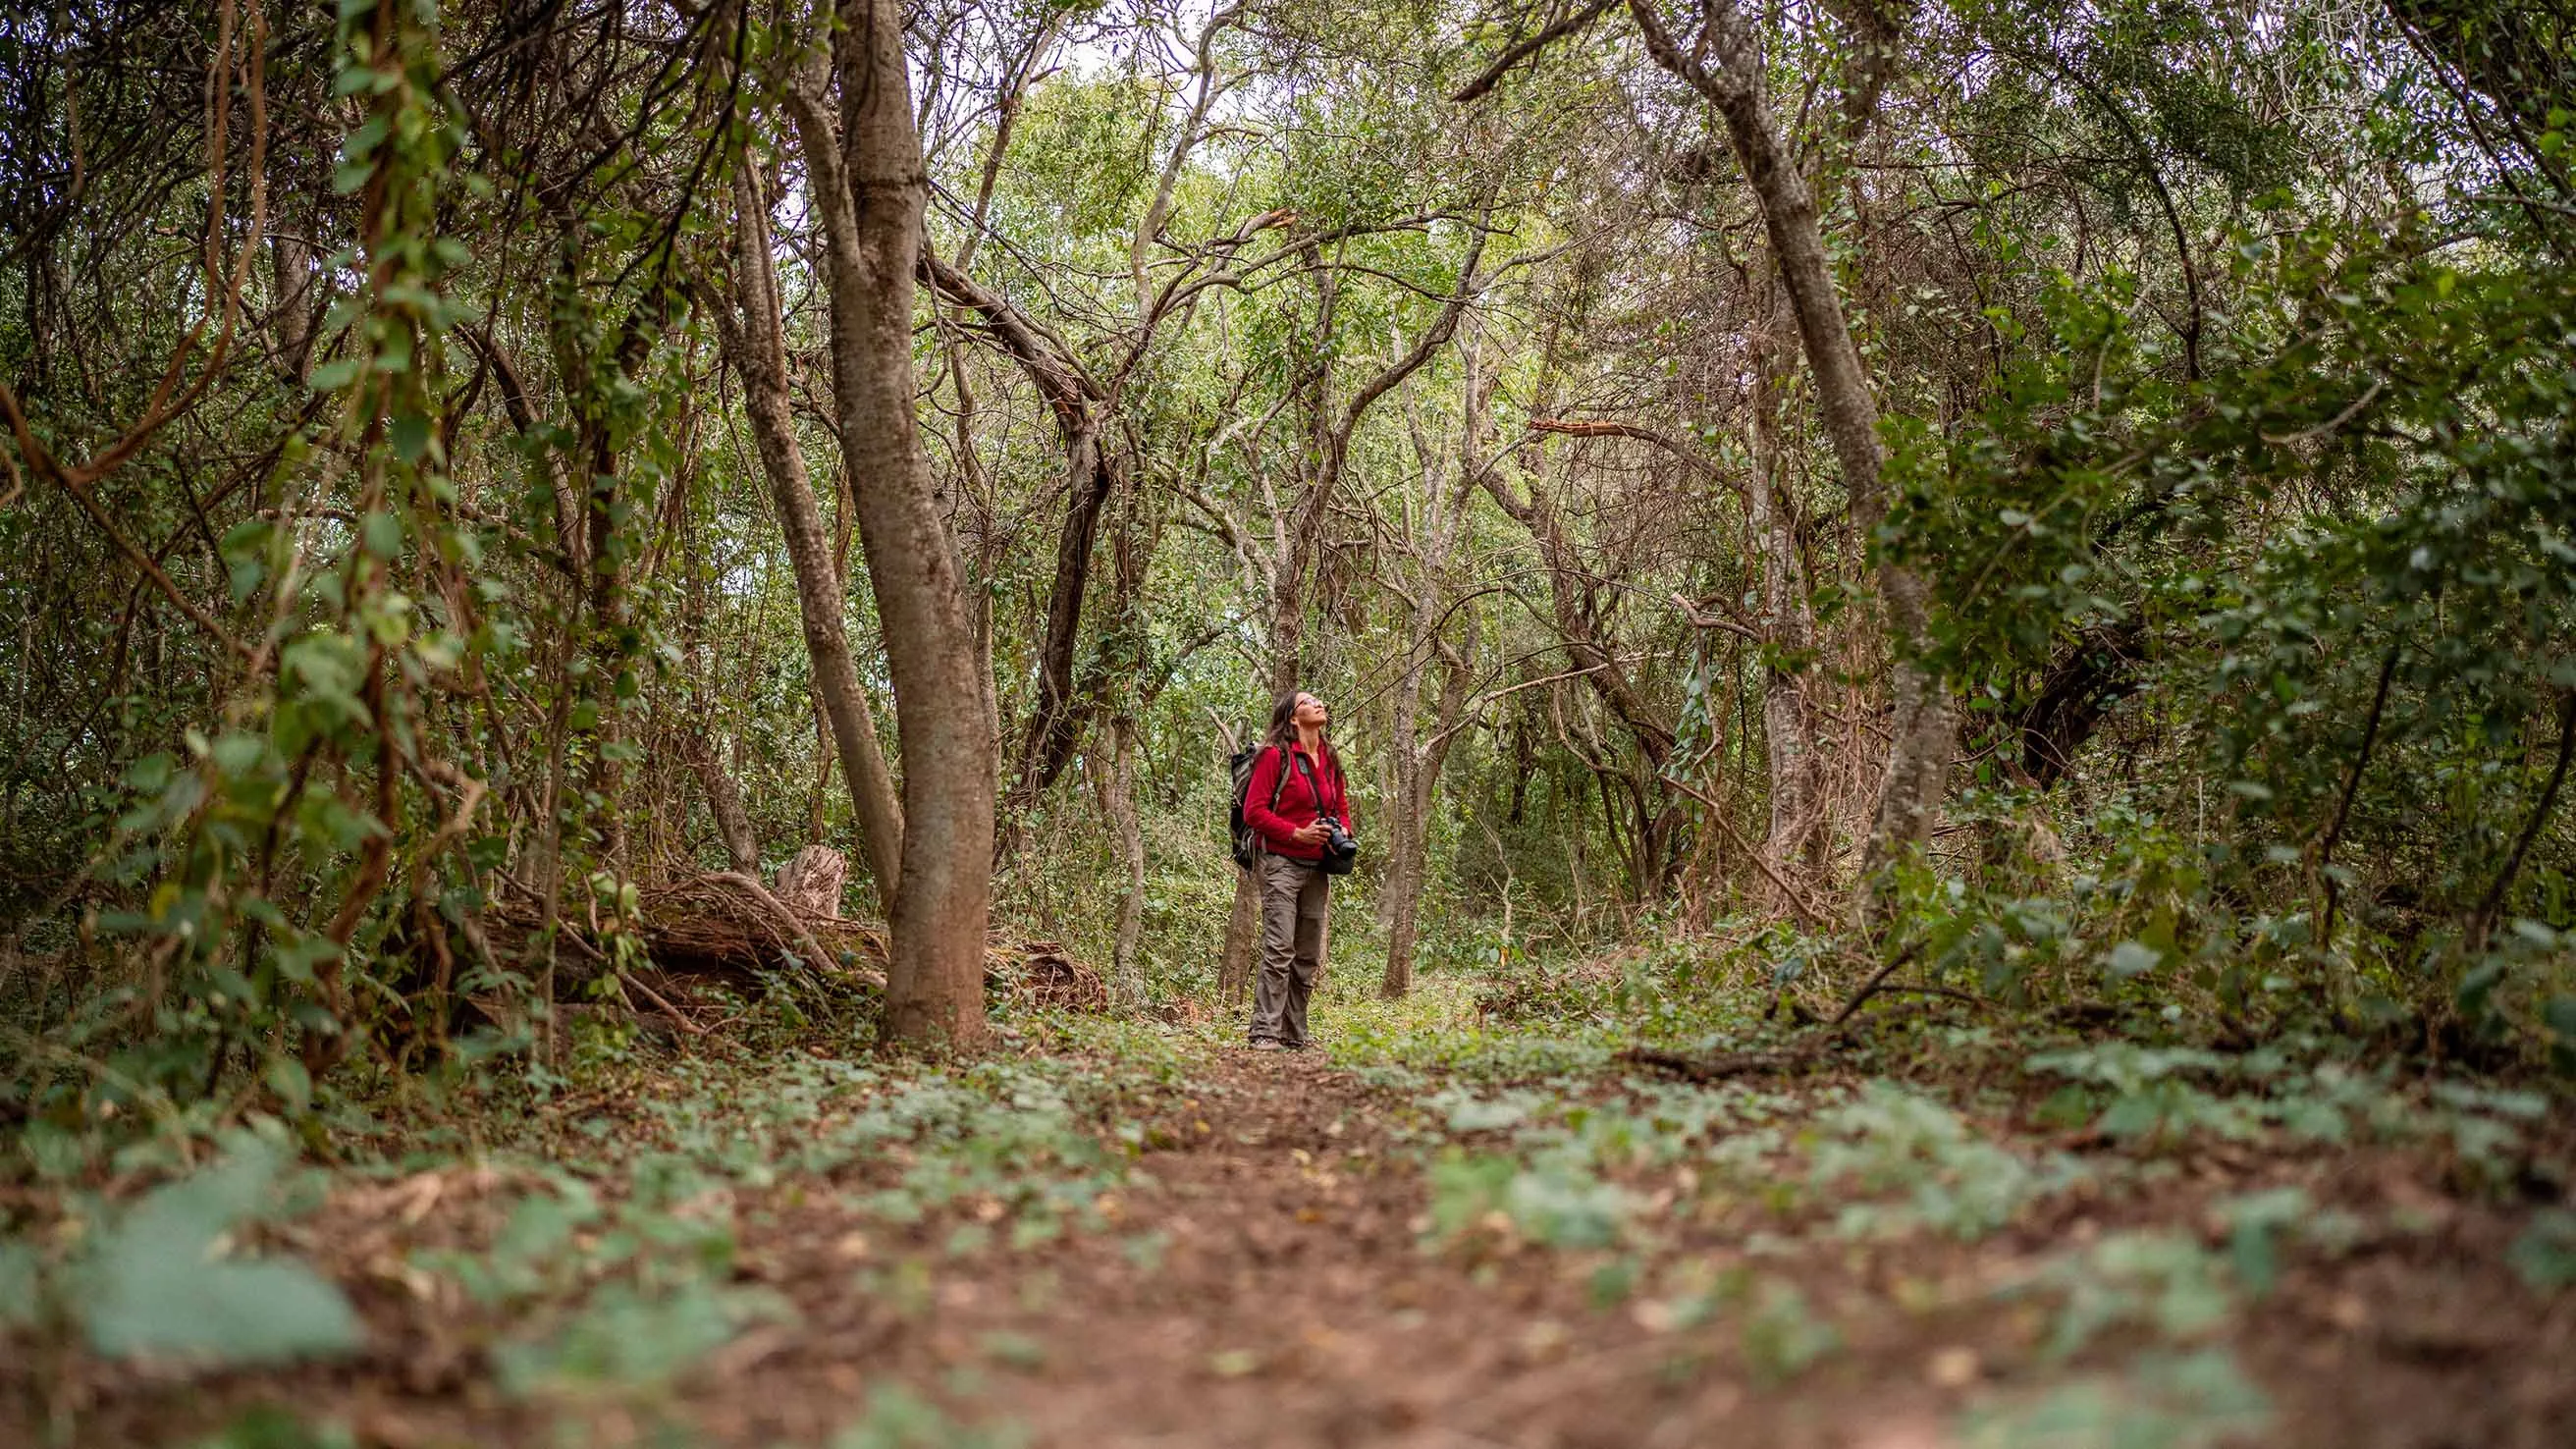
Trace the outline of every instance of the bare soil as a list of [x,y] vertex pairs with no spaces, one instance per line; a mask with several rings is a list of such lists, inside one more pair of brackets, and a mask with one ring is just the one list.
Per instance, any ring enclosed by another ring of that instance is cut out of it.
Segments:
[[[368,1359],[327,1368],[163,1382],[126,1370],[62,1363],[0,1369],[0,1440],[13,1420],[36,1443],[44,1402],[75,1407],[78,1443],[182,1444],[261,1401],[348,1426],[359,1443],[390,1446],[591,1443],[827,1444],[885,1383],[907,1384],[963,1424],[1016,1424],[1042,1446],[1495,1446],[1558,1449],[1729,1444],[1904,1449],[1961,1444],[1962,1412],[2082,1371],[2040,1359],[2041,1313],[1982,1291],[2044,1250],[2130,1225],[2192,1223],[2216,1195],[2298,1182],[2317,1200],[2410,1230],[2367,1237],[2332,1259],[2290,1257],[2279,1285],[2224,1332],[2276,1409],[2252,1442],[2345,1449],[2576,1444],[2576,1294],[2536,1295],[2503,1264],[2528,1205],[2450,1192],[2438,1157],[2388,1150],[2282,1153],[2213,1147],[2131,1201],[2075,1193],[1988,1241],[1815,1249],[1762,1260],[1764,1272],[1793,1281],[1841,1335],[1842,1348],[1780,1383],[1747,1359],[1740,1323],[1662,1324],[1632,1301],[1597,1301],[1590,1259],[1528,1247],[1426,1251],[1421,1147],[1397,1140],[1410,1104],[1303,1055],[1227,1052],[1133,1109],[1152,1124],[1136,1175],[1105,1209],[1117,1231],[1076,1233],[1028,1252],[941,1256],[944,1221],[890,1234],[788,1184],[744,1213],[738,1277],[770,1286],[795,1304],[795,1321],[758,1326],[714,1354],[663,1404],[527,1407],[497,1393],[482,1354],[495,1326],[406,1284],[405,1251],[425,1243],[483,1241],[502,1183],[464,1168],[344,1194],[294,1234],[358,1299],[377,1344]],[[1744,1261],[1747,1222],[1723,1216],[1689,1225],[1663,1252]],[[931,1264],[909,1295],[887,1291],[887,1264]]]

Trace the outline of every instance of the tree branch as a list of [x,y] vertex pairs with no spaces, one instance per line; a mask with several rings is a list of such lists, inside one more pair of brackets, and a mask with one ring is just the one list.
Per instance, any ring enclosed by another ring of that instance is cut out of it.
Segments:
[[1471,81],[1451,96],[1453,102],[1464,104],[1475,102],[1492,91],[1507,74],[1548,46],[1586,29],[1610,9],[1615,0],[1596,0],[1592,4],[1543,28],[1536,34],[1509,47]]

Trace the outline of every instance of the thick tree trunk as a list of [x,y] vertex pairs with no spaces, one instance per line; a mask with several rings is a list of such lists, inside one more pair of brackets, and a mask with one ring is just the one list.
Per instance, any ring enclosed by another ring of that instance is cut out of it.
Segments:
[[787,378],[781,307],[767,222],[767,205],[747,164],[737,173],[736,198],[738,218],[734,297],[739,321],[719,311],[727,353],[745,385],[745,408],[788,549],[806,648],[814,670],[819,707],[857,808],[863,847],[882,907],[891,915],[904,852],[904,818],[847,638],[844,617],[845,585],[795,433]]
[[913,291],[928,183],[913,119],[899,5],[892,0],[840,0],[834,59],[839,91],[838,135],[815,96],[790,97],[826,250],[835,401],[863,549],[887,643],[904,775],[901,874],[889,915],[890,955],[884,1034],[891,1041],[977,1048],[989,1037],[982,992],[995,822],[995,744],[958,569],[915,428],[912,356]]
[[[1750,24],[1732,0],[1710,0],[1699,52],[1685,51],[1663,25],[1653,0],[1630,0],[1630,6],[1656,63],[1691,85],[1718,110],[1764,217],[1766,232],[1801,335],[1823,422],[1849,492],[1854,530],[1867,547],[1887,513],[1875,401],[1833,281],[1813,196],[1772,125],[1763,97],[1760,43]],[[1928,644],[1929,588],[1911,569],[1883,558],[1876,571],[1893,653],[1889,759],[1864,857],[1857,908],[1863,929],[1878,927],[1887,907],[1888,872],[1898,858],[1927,839],[1944,791],[1954,740],[1944,691],[1916,662]],[[1715,57],[1714,69],[1701,63],[1701,53]]]

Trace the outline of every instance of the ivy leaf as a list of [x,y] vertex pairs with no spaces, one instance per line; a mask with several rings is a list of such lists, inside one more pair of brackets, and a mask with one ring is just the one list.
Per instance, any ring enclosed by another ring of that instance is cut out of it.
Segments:
[[34,1324],[38,1315],[39,1258],[33,1246],[20,1241],[0,1240],[0,1329],[20,1328]]
[[266,1203],[280,1163],[274,1150],[256,1146],[197,1176],[160,1188],[130,1210],[102,1237],[75,1285],[75,1305],[93,1348],[110,1357],[179,1359],[221,1364],[267,1364],[348,1353],[364,1346],[364,1327],[338,1288],[306,1264],[290,1258],[235,1260],[218,1252],[223,1235]]
[[2155,948],[2133,939],[2121,941],[2109,954],[2106,967],[2113,977],[2123,980],[2133,979],[2152,970],[2161,963],[2162,953]]
[[2576,1285],[2576,1212],[2553,1208],[2539,1213],[2507,1252],[2507,1259],[2525,1283],[2536,1290],[2549,1292]]
[[317,392],[328,392],[344,388],[356,380],[365,364],[361,358],[340,358],[313,367],[308,376],[308,387]]

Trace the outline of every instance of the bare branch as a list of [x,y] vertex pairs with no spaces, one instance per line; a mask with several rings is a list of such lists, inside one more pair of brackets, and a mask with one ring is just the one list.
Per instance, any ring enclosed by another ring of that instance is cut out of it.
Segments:
[[1461,104],[1473,103],[1491,92],[1508,73],[1556,42],[1586,29],[1610,9],[1615,0],[1596,0],[1592,4],[1545,27],[1536,34],[1508,48],[1474,79],[1452,95],[1451,100]]

